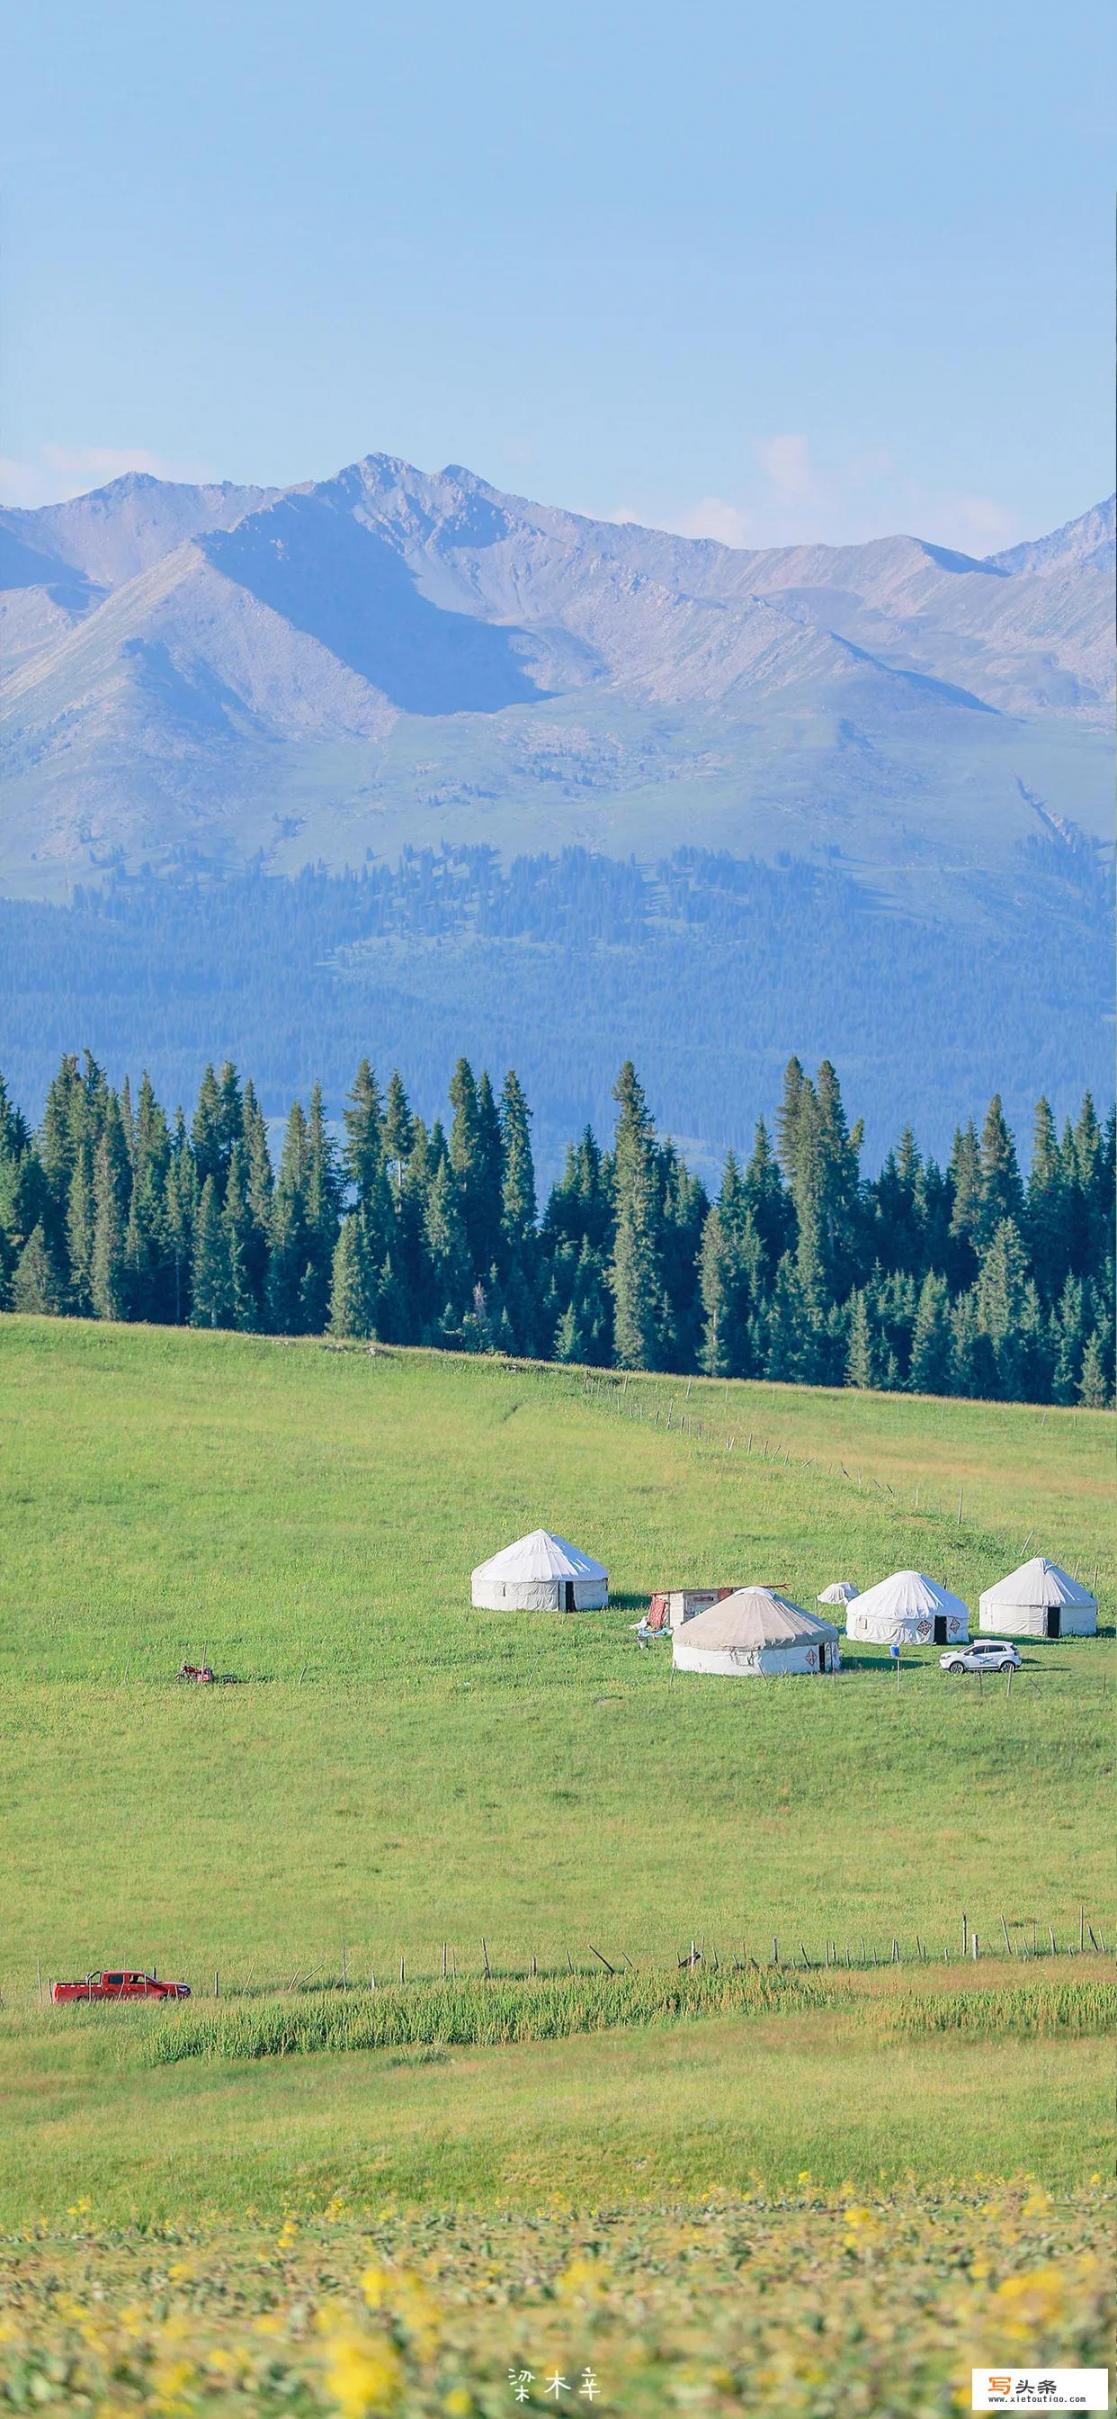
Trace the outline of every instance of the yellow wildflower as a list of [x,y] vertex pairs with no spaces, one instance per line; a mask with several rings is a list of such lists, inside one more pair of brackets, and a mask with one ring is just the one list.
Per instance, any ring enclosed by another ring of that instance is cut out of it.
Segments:
[[403,2368],[396,2350],[387,2340],[350,2331],[336,2335],[330,2344],[326,2368],[326,2382],[343,2419],[365,2419],[366,2414],[392,2411],[398,2403],[403,2383]]
[[998,2326],[1015,2342],[1033,2342],[1042,2339],[1044,2331],[1060,2317],[1065,2305],[1066,2289],[1062,2272],[1052,2263],[1047,2263],[1004,2280],[993,2297]]
[[599,2302],[604,2298],[609,2282],[609,2272],[604,2263],[592,2255],[577,2252],[556,2279],[555,2290],[560,2300],[582,2302]]
[[176,2360],[156,2362],[152,2374],[152,2406],[159,2411],[170,2412],[179,2407],[186,2390],[192,2383],[196,2374],[194,2362],[180,2357]]

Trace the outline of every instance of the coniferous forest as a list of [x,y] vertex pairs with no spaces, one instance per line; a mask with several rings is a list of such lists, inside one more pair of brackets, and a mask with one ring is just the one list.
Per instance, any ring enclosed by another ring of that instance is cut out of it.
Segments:
[[874,1178],[861,1174],[861,1128],[848,1124],[836,1071],[826,1060],[813,1078],[792,1058],[773,1135],[759,1121],[747,1165],[728,1155],[714,1199],[657,1130],[631,1062],[615,1083],[616,1126],[608,1148],[587,1127],[539,1213],[528,1100],[511,1070],[499,1092],[462,1057],[450,1082],[448,1124],[420,1119],[397,1072],[382,1090],[367,1060],[360,1064],[336,1135],[318,1089],[290,1111],[276,1165],[256,1089],[230,1065],[206,1071],[192,1117],[168,1116],[147,1080],[115,1090],[91,1055],[62,1059],[35,1132],[0,1083],[0,1309],[434,1346],[621,1367],[1104,1407],[1113,1401],[1115,1120],[1102,1127],[1089,1094],[1060,1136],[1047,1101],[1038,1102],[1026,1178],[999,1098],[956,1134],[946,1167],[923,1155],[906,1129]]

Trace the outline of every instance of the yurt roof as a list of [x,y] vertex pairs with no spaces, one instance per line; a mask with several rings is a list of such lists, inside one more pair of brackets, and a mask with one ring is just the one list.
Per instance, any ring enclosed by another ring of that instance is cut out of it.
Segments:
[[1024,1607],[1095,1606],[1096,1600],[1091,1592],[1059,1566],[1038,1555],[984,1591],[981,1600],[982,1604]]
[[849,1580],[839,1580],[831,1584],[821,1591],[816,1599],[818,1603],[844,1605],[856,1600],[860,1592]]
[[837,1640],[838,1634],[833,1625],[768,1588],[750,1587],[739,1590],[693,1617],[678,1634],[689,1648],[705,1648],[712,1651],[736,1649],[754,1651],[761,1648],[788,1646],[801,1642]]
[[540,1528],[510,1544],[476,1569],[472,1575],[474,1579],[486,1578],[508,1584],[549,1579],[580,1580],[606,1580],[608,1575],[604,1566],[559,1536]]
[[902,1570],[894,1573],[860,1595],[857,1600],[859,1617],[868,1612],[875,1616],[902,1618],[965,1614],[968,1609],[962,1600],[943,1588],[927,1575],[915,1570]]

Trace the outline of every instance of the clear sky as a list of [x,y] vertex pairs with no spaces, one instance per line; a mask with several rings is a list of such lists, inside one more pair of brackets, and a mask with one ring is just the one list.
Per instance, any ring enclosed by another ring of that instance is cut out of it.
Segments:
[[111,0],[108,7],[30,0],[8,20],[3,284],[3,497],[29,504],[98,484],[124,467],[279,483],[324,476],[367,451],[387,450],[432,469],[456,461],[532,497],[742,542],[859,538],[903,528],[980,553],[1059,524],[1109,491],[1113,12],[1098,1],[856,0],[568,0],[540,10],[525,0],[386,0]]

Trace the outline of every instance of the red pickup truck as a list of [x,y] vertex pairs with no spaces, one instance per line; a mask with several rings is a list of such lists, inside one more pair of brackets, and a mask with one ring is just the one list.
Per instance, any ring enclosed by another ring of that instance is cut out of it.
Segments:
[[191,1996],[190,1985],[179,1981],[166,1981],[144,1971],[121,1969],[92,1972],[81,1981],[53,1983],[50,1997],[55,2004],[78,2001],[153,2000],[181,1999]]

